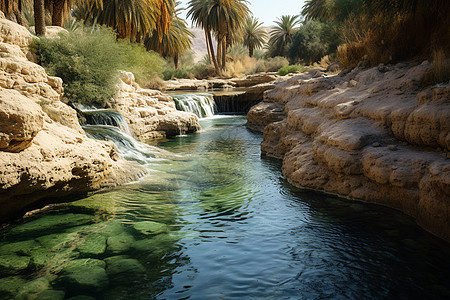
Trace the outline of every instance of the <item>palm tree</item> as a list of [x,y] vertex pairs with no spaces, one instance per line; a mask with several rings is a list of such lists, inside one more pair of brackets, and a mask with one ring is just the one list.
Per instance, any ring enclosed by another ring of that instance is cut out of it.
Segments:
[[[236,40],[236,32],[239,32],[242,28],[245,19],[248,15],[249,11],[246,0],[190,0],[189,5],[190,9],[188,14],[197,25],[202,27],[205,31],[210,57],[214,64],[218,72],[225,70],[226,66],[226,58],[227,48],[232,45],[233,41]],[[217,42],[217,61],[215,58],[214,51],[212,44],[211,32],[214,32]]]
[[77,18],[86,20],[95,21],[99,24],[111,27],[117,32],[119,38],[130,38],[130,40],[139,42],[147,33],[156,29],[160,34],[168,32],[175,5],[174,0],[103,0],[103,7],[88,4],[90,3],[79,4],[77,12]]
[[[151,35],[147,35],[145,39],[144,44],[148,50],[153,50],[157,52],[165,58],[173,58],[174,63],[176,70],[178,67],[179,55],[190,49],[192,44],[191,39],[195,36],[187,29],[187,23],[182,19],[178,17],[179,8],[177,9],[172,19],[170,28],[168,32],[162,34],[155,29]],[[179,1],[175,4],[179,6]]]
[[248,48],[249,52],[249,56],[252,57],[253,55],[254,49],[258,49],[263,47],[263,45],[267,39],[267,34],[262,27],[263,23],[259,22],[258,19],[252,18],[254,17],[250,17],[246,19],[244,28],[243,37],[243,44]]
[[204,28],[206,44],[209,58],[209,61],[213,63],[216,69],[219,70],[219,68],[215,54],[213,45],[212,40],[212,29],[209,23],[208,18],[209,13],[208,12],[208,7],[210,0],[191,0],[188,4],[189,8],[190,8],[186,16],[191,18],[194,24],[198,27]]
[[285,48],[292,40],[293,36],[297,29],[295,26],[299,24],[298,16],[283,15],[275,22],[277,26],[273,29],[270,32],[269,46],[269,50],[268,54],[272,57],[277,56],[285,56]]

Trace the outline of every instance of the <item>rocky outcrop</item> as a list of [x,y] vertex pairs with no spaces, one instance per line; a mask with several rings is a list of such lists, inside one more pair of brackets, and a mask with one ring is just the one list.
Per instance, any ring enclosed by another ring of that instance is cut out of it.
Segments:
[[118,92],[115,98],[114,108],[126,119],[131,131],[136,138],[142,142],[152,142],[154,139],[174,136],[182,134],[195,132],[201,129],[196,115],[191,113],[176,110],[175,103],[171,97],[159,91],[153,90],[143,89],[135,82],[133,73],[121,71],[121,79]]
[[22,26],[0,18],[0,195],[0,219],[12,218],[18,213],[36,206],[45,199],[53,198],[53,201],[66,201],[68,196],[82,195],[101,188],[113,186],[137,179],[143,171],[140,167],[123,160],[118,156],[112,143],[94,140],[87,137],[79,124],[75,110],[60,101],[63,91],[61,79],[47,75],[43,68],[27,59],[27,49],[32,37]]
[[311,74],[303,74],[279,84],[272,90],[265,92],[264,102],[253,107],[248,115],[248,127],[255,129],[264,128],[264,140],[261,146],[263,152],[270,156],[283,158],[283,174],[292,185],[340,195],[348,198],[377,203],[398,209],[414,217],[421,226],[446,240],[450,239],[450,84],[443,84],[420,90],[420,84],[423,74],[431,67],[427,62],[413,66],[402,64],[366,69],[356,69],[347,74],[313,79]]
[[248,87],[264,84],[275,81],[279,80],[284,77],[278,75],[275,73],[262,73],[260,74],[249,75],[242,78],[238,78],[222,79],[221,78],[205,79],[200,80],[198,79],[177,79],[165,81],[163,88],[166,90],[204,90],[216,88],[225,89]]

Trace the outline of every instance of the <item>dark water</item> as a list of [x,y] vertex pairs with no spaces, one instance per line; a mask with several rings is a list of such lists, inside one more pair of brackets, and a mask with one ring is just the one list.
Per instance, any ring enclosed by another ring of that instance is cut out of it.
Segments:
[[80,294],[98,299],[445,299],[450,297],[450,246],[423,231],[409,217],[387,208],[344,200],[316,193],[295,190],[282,180],[279,161],[260,157],[261,135],[246,130],[243,117],[222,117],[202,120],[203,133],[173,139],[159,145],[179,155],[163,160],[156,160],[146,165],[153,171],[142,181],[72,203],[53,207],[4,230],[0,241],[0,299],[67,299]]

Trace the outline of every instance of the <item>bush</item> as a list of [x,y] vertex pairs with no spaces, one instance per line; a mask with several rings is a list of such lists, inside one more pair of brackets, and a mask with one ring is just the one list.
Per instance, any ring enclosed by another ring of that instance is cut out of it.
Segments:
[[134,43],[130,43],[129,40],[120,40],[118,44],[119,48],[119,53],[116,54],[120,62],[120,68],[127,71],[132,72],[135,76],[136,82],[143,86],[146,85],[148,81],[153,79],[156,75],[162,77],[163,69],[167,63],[159,54],[153,51],[147,51],[144,46]]
[[291,65],[283,67],[278,70],[278,75],[283,76],[284,76],[290,73],[302,72],[305,70],[304,66],[298,65]]
[[298,29],[293,36],[293,41],[287,47],[287,55],[291,62],[292,63],[301,62],[305,64],[311,64],[320,61],[321,58],[326,55],[336,51],[337,47],[340,43],[340,36],[335,27],[325,23],[317,21],[309,21]]
[[41,65],[43,65],[49,74],[53,76],[57,76],[62,78],[65,95],[69,100],[83,104],[104,107],[108,106],[109,99],[113,97],[115,92],[115,86],[118,76],[117,71],[120,66],[120,59],[117,58],[117,54],[120,50],[116,42],[113,30],[102,28],[91,33],[86,30],[82,30],[66,33],[62,33],[59,38],[48,39],[48,38],[35,39],[36,52]]
[[65,95],[70,101],[96,107],[111,107],[110,101],[116,93],[116,85],[118,81],[118,70],[122,69],[134,73],[137,82],[145,86],[149,86],[148,81],[155,82],[154,77],[162,74],[162,70],[167,62],[154,52],[147,52],[143,46],[125,41],[117,41],[114,33],[111,29],[95,26],[90,28],[82,27],[68,33],[61,33],[59,38],[41,38],[35,40],[35,49],[40,63],[50,75],[62,77]]

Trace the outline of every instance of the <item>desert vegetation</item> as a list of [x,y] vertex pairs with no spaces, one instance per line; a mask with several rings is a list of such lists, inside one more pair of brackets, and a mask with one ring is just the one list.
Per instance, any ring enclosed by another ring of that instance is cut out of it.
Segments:
[[[111,68],[123,68],[135,72],[138,83],[148,87],[157,87],[160,79],[186,78],[231,77],[263,72],[276,72],[283,74],[304,70],[312,67],[325,67],[329,64],[338,61],[342,67],[369,66],[412,59],[433,61],[433,68],[423,79],[424,83],[447,81],[450,77],[449,57],[450,47],[449,21],[446,16],[450,3],[442,0],[387,1],[307,0],[300,15],[283,15],[274,20],[275,26],[264,28],[257,18],[253,16],[246,1],[191,0],[186,7],[182,8],[177,0],[135,0],[131,1],[117,0],[20,0],[0,2],[0,7],[10,19],[35,26],[36,33],[42,36],[45,32],[45,25],[64,25],[70,30],[60,41],[51,41],[44,38],[36,43],[37,52],[42,64],[54,75],[61,76],[69,86],[74,75],[62,74],[56,71],[73,72],[78,68],[56,67],[64,61],[81,66],[77,70],[100,69],[94,72],[112,72]],[[193,35],[189,30],[187,22],[179,17],[180,9],[186,9],[192,24],[203,29],[207,54],[201,61],[195,63],[190,51]],[[95,45],[90,51],[81,51],[83,43],[96,38],[99,45],[105,43],[105,50],[116,62],[89,65],[88,61],[93,61]],[[66,86],[68,98],[81,94]],[[74,62],[73,53],[75,45],[81,48],[75,57],[84,57]],[[107,86],[112,87],[109,79],[103,81]],[[99,96],[94,96],[90,101],[98,102]],[[74,23],[81,30],[75,34]],[[108,43],[103,39],[108,35]]]

